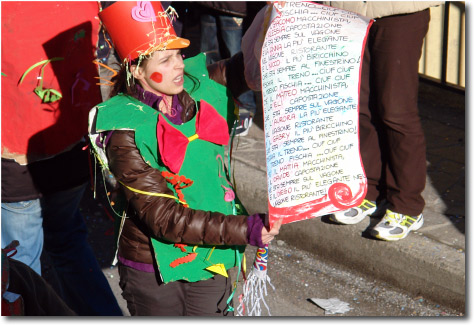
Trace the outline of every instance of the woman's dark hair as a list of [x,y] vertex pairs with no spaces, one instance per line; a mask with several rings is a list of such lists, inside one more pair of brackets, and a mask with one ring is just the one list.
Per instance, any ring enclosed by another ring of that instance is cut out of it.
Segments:
[[[114,84],[113,88],[109,96],[110,98],[122,93],[138,99],[138,92],[136,80],[131,76],[127,79],[127,68],[126,64],[121,64],[120,69],[116,76],[111,80]],[[189,93],[191,94],[199,88],[199,80],[195,77],[185,72],[184,74],[193,82],[193,87]],[[138,64],[138,58],[129,64],[129,66]],[[146,65],[148,61],[147,59],[143,59],[139,64]]]
[[[136,86],[135,78],[132,77],[128,78],[129,80],[127,81],[127,63],[120,65],[120,69],[116,76],[111,80],[114,84],[109,96],[110,98],[115,96],[121,93],[132,96],[133,97],[138,98],[138,92]],[[138,64],[138,60],[133,60],[129,66]],[[140,63],[145,64],[145,60],[144,60]]]

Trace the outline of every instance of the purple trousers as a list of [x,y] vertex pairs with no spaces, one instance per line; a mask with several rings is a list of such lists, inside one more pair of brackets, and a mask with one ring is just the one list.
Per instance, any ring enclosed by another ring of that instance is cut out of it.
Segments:
[[426,180],[426,143],[418,111],[418,64],[421,54],[423,40],[427,32],[430,18],[429,9],[412,14],[391,16],[377,19],[370,29],[364,54],[361,78],[360,101],[360,151],[366,175],[368,179],[368,192],[366,198],[370,200],[386,199],[392,211],[413,216],[418,215],[423,211],[425,203],[421,194],[424,189]]

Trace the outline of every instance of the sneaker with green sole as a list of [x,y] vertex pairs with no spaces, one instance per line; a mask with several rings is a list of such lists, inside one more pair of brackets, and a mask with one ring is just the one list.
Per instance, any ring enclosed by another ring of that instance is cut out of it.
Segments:
[[360,222],[368,216],[372,215],[376,211],[377,207],[376,202],[364,199],[361,205],[348,209],[334,213],[329,216],[329,219],[335,222],[342,224],[356,224]]
[[388,241],[396,241],[405,238],[411,231],[415,231],[419,229],[423,226],[424,219],[422,214],[414,217],[394,212],[388,209],[380,222],[372,229],[371,234],[376,238]]

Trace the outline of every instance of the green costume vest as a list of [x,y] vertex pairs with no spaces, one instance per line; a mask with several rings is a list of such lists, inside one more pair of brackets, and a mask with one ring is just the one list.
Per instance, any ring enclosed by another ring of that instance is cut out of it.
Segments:
[[[246,213],[242,211],[235,211],[240,205],[234,201],[223,200],[230,187],[224,167],[224,147],[201,139],[196,135],[196,117],[180,125],[174,125],[161,113],[133,98],[125,95],[118,95],[97,106],[91,111],[90,124],[91,135],[97,136],[100,132],[112,130],[135,130],[135,142],[146,163],[159,170],[170,179],[175,178],[178,182],[174,184],[168,182],[168,187],[175,193],[175,197],[193,209],[218,212],[228,215]],[[176,245],[161,239],[151,238],[157,263],[164,283],[179,280],[193,282],[208,279],[218,273],[226,276],[229,268],[239,265],[246,246],[199,246]],[[185,76],[184,88],[196,102],[200,111],[203,99],[213,107],[227,122],[229,132],[235,118],[232,98],[225,87],[209,79],[204,54],[184,60],[186,73],[194,77]],[[170,171],[161,158],[158,148],[157,131],[157,119],[164,119],[189,140],[183,162],[177,176]],[[95,144],[95,136],[90,136],[100,162],[107,168],[107,161],[103,151]]]

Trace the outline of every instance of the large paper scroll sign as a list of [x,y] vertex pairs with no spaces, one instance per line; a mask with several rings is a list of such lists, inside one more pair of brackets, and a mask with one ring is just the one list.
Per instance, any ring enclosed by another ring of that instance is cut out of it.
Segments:
[[268,192],[270,222],[283,217],[283,224],[320,216],[360,205],[366,195],[367,183],[359,151],[358,122],[358,104],[361,61],[367,33],[371,23],[369,19],[351,12],[308,2],[287,2],[284,8],[278,10],[268,29],[262,51],[261,63]]
[[[372,20],[351,12],[309,2],[287,2],[283,8],[274,3],[271,22],[266,33],[260,62],[263,102],[269,209],[270,225],[282,217],[284,224],[320,216],[360,205],[367,193],[367,182],[359,151],[358,117],[359,85],[361,67],[366,38]],[[249,316],[260,316],[262,304],[270,311],[264,298],[267,294],[266,283],[271,284],[267,271],[268,246],[258,250],[253,268],[245,284],[238,311],[239,316],[245,314],[245,308]],[[265,256],[263,263],[258,256]]]

